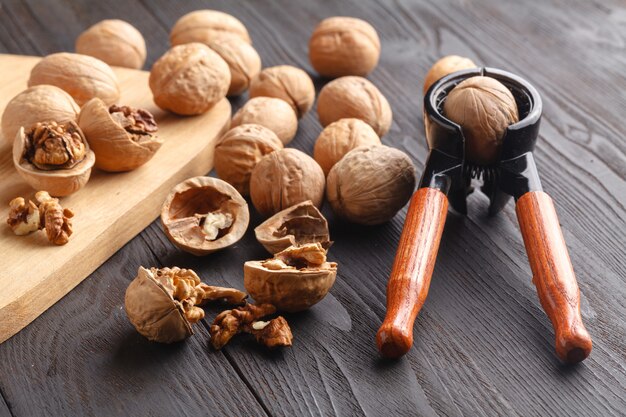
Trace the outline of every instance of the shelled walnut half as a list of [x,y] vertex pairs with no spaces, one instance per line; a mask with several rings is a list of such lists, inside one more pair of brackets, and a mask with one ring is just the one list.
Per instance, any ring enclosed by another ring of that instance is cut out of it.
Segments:
[[164,142],[156,136],[158,126],[152,114],[146,110],[125,106],[114,105],[108,106],[100,99],[96,98],[86,103],[83,107],[78,118],[78,123],[96,157],[95,166],[100,169],[112,172],[128,171],[135,169],[149,161]]
[[194,334],[191,325],[204,318],[204,311],[199,307],[210,301],[223,300],[230,304],[238,305],[244,303],[247,295],[243,292],[231,288],[215,287],[203,283],[194,271],[175,267],[158,269],[140,267],[137,276],[127,288],[125,296],[125,310],[130,321],[140,334],[153,341],[164,343],[170,343],[182,340]]
[[76,191],[86,184],[90,176],[95,160],[95,157],[78,125],[71,121],[66,123],[47,122],[38,123],[28,129],[20,128],[16,137],[13,148],[13,159],[15,167],[22,178],[35,189],[44,189],[54,196],[66,196]]
[[181,249],[196,255],[206,255],[229,246],[239,241],[247,229],[249,222],[249,212],[247,203],[235,188],[220,179],[200,176],[189,179],[179,184],[170,192],[163,205],[161,213],[161,220],[166,234],[170,241]]
[[278,310],[293,312],[301,311],[309,308],[323,299],[335,282],[337,270],[337,264],[333,262],[327,262],[326,251],[320,243],[312,243],[299,246],[292,246],[276,254],[273,258],[262,261],[249,261],[244,264],[244,285],[249,294],[259,303],[269,303],[275,305]]
[[275,254],[291,246],[319,242],[324,249],[328,249],[331,243],[329,234],[328,223],[322,214],[312,202],[309,200],[290,207],[277,213],[255,228],[255,234],[257,239],[270,253]]

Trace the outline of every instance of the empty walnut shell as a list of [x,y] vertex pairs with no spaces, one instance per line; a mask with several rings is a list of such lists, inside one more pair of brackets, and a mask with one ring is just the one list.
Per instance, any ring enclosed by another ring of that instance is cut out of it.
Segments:
[[232,116],[231,127],[235,127],[244,124],[258,124],[266,127],[273,131],[285,145],[292,141],[297,131],[298,123],[296,114],[289,104],[283,100],[269,97],[256,97],[251,99]]
[[120,96],[120,91],[117,78],[111,67],[101,60],[90,56],[65,52],[48,55],[35,65],[31,71],[28,83],[28,87],[44,84],[53,85],[62,89],[72,96],[77,103],[81,106],[89,100],[95,97],[102,99],[106,104],[112,104],[118,101]]
[[465,142],[465,155],[466,159],[477,164],[486,165],[495,163],[498,159],[503,138],[508,126],[518,121],[519,117],[516,102],[510,90],[494,78],[483,76],[475,76],[463,81],[450,91],[444,103],[443,112],[446,117],[461,126]]
[[327,179],[327,185],[326,196],[333,210],[338,216],[358,224],[373,225],[383,223],[391,219],[409,200],[414,190],[416,181],[415,174],[415,169],[411,160],[405,153],[397,149],[381,145],[373,145],[356,148],[344,156],[331,170]]
[[250,37],[246,28],[238,19],[231,15],[219,11],[211,10],[197,10],[181,17],[174,25],[170,34],[170,42],[172,46],[194,42],[200,42],[209,45],[213,40],[229,37],[237,37],[251,44]]
[[181,249],[195,255],[206,255],[234,244],[242,238],[249,224],[249,215],[248,206],[246,202],[236,189],[226,182],[216,178],[201,176],[189,179],[175,186],[165,200],[161,213],[161,219],[165,233],[171,242]]
[[75,49],[77,53],[95,57],[110,65],[138,69],[142,68],[146,58],[146,48],[145,41],[141,33],[133,26],[129,23],[118,19],[108,19],[101,21],[90,27],[79,35],[76,41]]
[[450,55],[442,58],[435,62],[426,75],[423,87],[423,94],[426,94],[431,85],[440,79],[448,75],[461,70],[475,68],[476,64],[468,58],[455,55]]
[[145,110],[137,109],[126,106],[107,106],[102,100],[95,98],[86,103],[79,114],[78,124],[86,137],[96,157],[95,166],[100,169],[112,172],[129,171],[137,168],[149,161],[164,142],[156,137],[157,126],[151,114]]
[[[67,196],[77,191],[85,185],[89,179],[95,160],[95,155],[91,150],[81,130],[75,122],[71,121],[63,124],[52,122],[38,123],[29,129],[19,128],[13,147],[13,161],[18,174],[34,189],[48,191],[51,196]],[[68,134],[73,138],[69,142],[58,137],[52,138],[44,145],[42,141],[36,148],[33,144],[32,136],[37,130],[42,128],[61,129],[64,135]]]
[[19,128],[23,126],[30,127],[38,122],[51,121],[62,123],[69,121],[75,121],[80,108],[71,96],[60,88],[50,85],[37,85],[29,88],[16,95],[7,105],[2,115],[2,132],[5,140],[9,143],[13,143]]
[[341,119],[326,126],[317,139],[314,148],[314,158],[322,168],[326,176],[332,167],[348,152],[360,146],[371,145],[381,145],[380,139],[371,126],[359,119],[351,118]]
[[252,172],[250,182],[250,195],[254,206],[260,214],[267,217],[294,205],[309,200],[317,207],[321,207],[324,195],[325,177],[321,167],[308,155],[298,150],[291,148],[286,148],[271,153],[263,157],[258,163]]
[[381,47],[377,32],[367,21],[350,17],[331,17],[321,21],[315,29],[309,41],[309,58],[313,68],[321,75],[331,77],[351,75],[365,76],[375,68],[379,59]]
[[225,96],[229,88],[231,77],[228,65],[220,56],[206,45],[199,43],[190,43],[173,47],[157,60],[150,71],[149,85],[154,97],[155,103],[161,108],[182,115],[194,115],[206,112]]
[[278,98],[283,100],[290,104],[300,119],[313,105],[315,98],[315,87],[309,75],[301,69],[293,66],[286,65],[264,68],[252,81],[250,87],[250,97],[256,97],[261,96]]
[[322,88],[318,98],[317,110],[320,122],[324,127],[340,119],[347,118],[354,118],[361,119],[372,127],[380,137],[387,133],[392,123],[392,112],[388,102],[382,94],[371,82],[364,78],[355,76],[347,76],[333,80]]
[[290,207],[282,211],[277,213],[255,228],[255,234],[257,239],[270,253],[274,254],[283,250],[291,246],[298,246],[310,243],[320,243],[324,249],[328,249],[331,243],[329,234],[328,223],[322,214],[312,202],[309,200]]
[[326,261],[326,251],[319,242],[298,247],[292,246],[276,254],[274,258],[263,261],[249,261],[244,264],[244,285],[248,293],[254,298],[257,303],[267,303],[272,304],[279,310],[290,312],[302,311],[309,308],[323,299],[335,282],[337,267],[336,263]]
[[259,55],[252,45],[245,41],[237,37],[226,37],[214,40],[209,43],[209,47],[219,54],[229,66],[231,77],[230,84],[227,95],[232,96],[239,95],[246,91],[250,85],[251,81],[261,70],[261,59]]
[[267,154],[283,148],[283,144],[273,131],[263,126],[255,124],[244,124],[233,128],[223,135],[216,143],[214,155],[214,167],[219,178],[229,183],[245,196],[249,195],[249,184],[252,171],[259,161]]

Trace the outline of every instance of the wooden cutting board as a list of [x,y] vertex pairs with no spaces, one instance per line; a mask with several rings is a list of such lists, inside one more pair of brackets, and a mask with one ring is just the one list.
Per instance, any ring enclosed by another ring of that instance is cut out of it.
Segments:
[[[151,223],[158,215],[164,198],[175,184],[187,178],[208,173],[212,167],[215,141],[230,123],[231,105],[225,98],[206,114],[194,117],[181,117],[162,111],[154,105],[148,85],[148,72],[115,68],[122,91],[120,103],[147,109],[153,113],[159,125],[159,135],[164,141],[163,146],[147,164],[132,172],[109,174],[94,169],[87,185],[76,193],[61,200],[62,205],[75,211],[74,232],[68,244],[59,247],[49,244],[43,232],[16,237],[5,222],[8,214],[8,202],[16,196],[32,197],[35,191],[22,181],[13,166],[10,145],[2,138],[0,143],[0,343],[14,335],[71,290],[126,243]],[[40,58],[0,54],[0,114],[9,100],[25,88],[30,71]]]

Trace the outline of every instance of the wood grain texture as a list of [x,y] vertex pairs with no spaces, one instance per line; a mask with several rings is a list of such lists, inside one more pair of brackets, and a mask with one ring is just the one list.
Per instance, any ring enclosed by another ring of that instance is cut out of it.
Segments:
[[[66,294],[127,242],[152,222],[160,212],[160,205],[173,186],[188,177],[203,174],[211,168],[215,141],[229,125],[231,107],[226,98],[219,102],[207,113],[194,117],[178,117],[159,109],[152,101],[147,72],[115,68],[122,93],[120,103],[148,110],[153,114],[159,126],[158,136],[165,142],[148,163],[133,171],[116,174],[107,173],[94,169],[86,186],[72,195],[61,199],[61,204],[77,213],[73,219],[74,233],[68,243],[61,248],[48,243],[43,233],[20,237],[13,236],[9,227],[3,227],[1,231],[0,252],[6,265],[0,277],[0,343],[12,336]],[[0,79],[5,80],[0,87],[0,112],[10,99],[25,89],[30,70],[40,58],[0,54]],[[35,191],[18,174],[13,166],[11,147],[4,139],[0,144],[0,199],[3,203],[0,214],[3,219],[8,217],[8,205],[3,205],[17,196],[31,198]]]
[[377,334],[377,347],[384,357],[397,358],[407,353],[413,344],[413,332],[414,322],[427,297],[448,209],[448,199],[440,190],[424,187],[415,192],[410,202],[387,288],[387,309],[385,318]]
[[562,361],[573,363],[580,362],[590,355],[592,347],[592,341],[583,323],[580,311],[580,295],[576,279],[552,200],[547,194],[541,191],[533,191],[525,194],[516,201],[516,212],[533,275],[533,280],[542,306],[552,323],[555,331],[555,345],[557,354]]
[[[407,210],[385,225],[362,228],[338,222],[325,207],[334,241],[329,257],[340,264],[337,282],[326,299],[308,312],[288,316],[295,336],[293,349],[269,353],[240,337],[222,352],[233,372],[202,377],[211,391],[214,383],[231,389],[218,391],[213,401],[227,405],[235,401],[254,416],[260,408],[272,415],[413,415],[600,416],[623,415],[626,408],[626,257],[626,146],[623,116],[626,82],[626,8],[621,0],[465,1],[370,0],[295,2],[287,0],[145,1],[72,1],[2,0],[0,16],[0,51],[37,55],[72,49],[75,37],[86,27],[105,17],[130,20],[143,32],[148,44],[148,67],[167,48],[167,30],[181,14],[200,8],[213,8],[233,14],[245,23],[265,66],[288,64],[300,66],[314,76],[306,55],[308,38],[318,20],[335,14],[359,17],[370,21],[381,36],[382,54],[378,68],[368,77],[390,101],[395,121],[383,143],[401,148],[411,156],[420,172],[428,154],[422,123],[421,84],[428,69],[439,56],[453,53],[467,56],[479,63],[514,71],[533,82],[543,96],[544,114],[535,156],[545,190],[554,198],[580,289],[582,317],[595,342],[592,355],[577,367],[562,366],[554,354],[554,335],[550,321],[543,312],[533,284],[513,204],[496,217],[487,217],[488,198],[477,192],[469,196],[469,216],[448,215],[427,300],[415,323],[416,344],[401,361],[380,360],[373,338],[385,314],[385,290]],[[120,308],[124,287],[139,264],[155,263],[195,267],[206,281],[243,287],[242,262],[267,256],[252,234],[252,228],[262,220],[252,212],[251,229],[236,246],[205,258],[195,258],[176,250],[166,239],[158,222],[151,225],[98,271],[0,349],[0,389],[15,416],[42,415],[51,402],[64,415],[120,415],[115,389],[76,388],[85,381],[106,380],[111,352],[105,337],[127,323],[97,312]],[[182,390],[167,383],[137,392],[136,399],[152,415],[190,414],[198,409],[199,398],[189,398],[191,412],[167,404]],[[293,146],[310,153],[321,128],[313,110],[302,118]],[[79,330],[92,314],[103,330],[92,326],[91,340],[103,340],[89,350],[101,366],[74,367],[87,357]],[[76,299],[90,300],[91,313],[65,327],[66,318],[79,310]],[[68,332],[53,345],[38,345],[39,333],[50,334],[60,329]],[[92,404],[112,404],[104,410],[80,408],[76,392],[86,392]],[[185,343],[185,351],[206,344],[204,330]],[[150,378],[169,382],[168,376],[149,366]],[[29,365],[57,363],[56,375],[47,375],[48,367]],[[210,321],[219,309],[210,306],[206,315]],[[106,289],[116,290],[109,297],[97,296]],[[246,99],[231,100],[235,111]],[[327,80],[314,77],[318,90]],[[151,346],[154,355],[164,355],[158,346]],[[140,255],[147,247],[155,258]],[[126,282],[112,279],[123,273]],[[209,354],[208,370],[216,356]]]

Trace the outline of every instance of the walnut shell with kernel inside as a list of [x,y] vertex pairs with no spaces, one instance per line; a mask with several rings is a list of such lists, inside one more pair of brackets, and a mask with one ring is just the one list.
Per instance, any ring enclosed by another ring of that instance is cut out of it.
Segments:
[[477,67],[475,63],[471,59],[455,55],[450,55],[442,58],[435,62],[429,70],[425,78],[423,88],[423,93],[424,95],[433,84],[440,79],[448,75],[458,71]]
[[389,103],[379,90],[369,81],[363,77],[351,76],[346,76],[334,80],[324,86],[318,97],[317,110],[320,122],[325,127],[339,119],[348,118],[357,118],[369,124],[380,137],[384,136],[390,128],[392,121],[392,113]]
[[233,115],[231,123],[231,128],[244,124],[256,124],[264,126],[272,130],[285,145],[289,143],[294,137],[297,131],[298,125],[298,120],[296,114],[290,105],[283,100],[271,97],[256,97],[251,99]]
[[409,200],[414,190],[416,181],[415,169],[411,160],[405,153],[397,149],[382,145],[361,146],[346,154],[331,170],[327,178],[327,185],[326,196],[333,210],[338,216],[354,223],[372,225],[383,223],[391,219]]
[[294,110],[299,118],[309,111],[313,105],[315,98],[315,88],[313,82],[308,74],[303,70],[293,66],[283,65],[263,69],[252,81],[250,87],[250,98],[262,96],[278,98],[287,102]]
[[166,198],[161,211],[161,219],[164,230],[170,241],[179,248],[195,255],[206,255],[234,244],[242,238],[249,224],[249,212],[247,203],[235,188],[223,180],[203,176],[199,176],[184,181],[175,186]]
[[262,64],[260,56],[251,44],[237,37],[224,37],[212,41],[207,45],[220,55],[229,66],[231,77],[230,85],[228,91],[228,96],[236,96],[241,94],[248,89],[252,80],[260,73]]
[[145,41],[141,33],[133,26],[129,23],[125,21],[117,19],[106,19],[95,24],[80,34],[76,40],[75,48],[77,53],[95,57],[110,65],[135,69],[139,69],[143,67],[147,54]]
[[214,10],[198,10],[189,13],[179,18],[172,28],[170,35],[170,42],[172,46],[195,42],[200,42],[209,45],[212,41],[229,37],[236,37],[241,39],[248,43],[252,43],[247,30],[243,23],[233,16],[226,13]]

